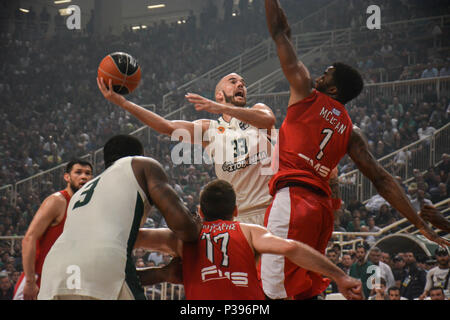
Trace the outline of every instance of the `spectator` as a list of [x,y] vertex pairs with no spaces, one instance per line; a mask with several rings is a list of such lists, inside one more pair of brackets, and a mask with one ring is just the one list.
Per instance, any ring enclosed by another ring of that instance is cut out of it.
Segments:
[[394,266],[393,266],[392,270],[396,284],[396,287],[400,288],[401,287],[401,283],[403,280],[407,275],[407,271],[405,270],[406,264],[403,257],[401,255],[397,255],[393,258],[393,262]]
[[438,188],[434,190],[431,189],[430,192],[432,195],[431,202],[434,204],[436,204],[440,202],[449,198],[448,192],[447,191],[447,187],[445,183],[439,183]]
[[368,255],[369,260],[372,264],[377,266],[379,267],[378,271],[379,276],[385,280],[385,287],[388,288],[394,286],[395,286],[395,281],[394,276],[390,267],[390,266],[381,261],[381,250],[377,247],[373,247],[369,252],[369,257]]
[[431,300],[447,300],[449,299],[445,297],[443,289],[440,287],[432,287],[430,290],[430,296]]
[[388,290],[388,294],[389,300],[394,300],[392,301],[399,300],[409,300],[401,296],[400,292],[400,288],[398,287],[390,287]]
[[349,273],[350,276],[362,281],[362,286],[364,295],[366,298],[369,297],[370,291],[367,285],[367,281],[371,274],[370,275],[368,271],[368,267],[372,265],[370,261],[366,261],[365,257],[366,255],[366,250],[364,245],[359,244],[356,248],[356,257],[357,261],[351,266]]
[[421,140],[424,139],[428,138],[432,136],[436,130],[436,129],[431,126],[430,126],[428,122],[424,120],[424,121],[421,122],[421,126],[417,131],[417,133],[419,137]]
[[401,116],[404,114],[404,110],[403,106],[399,101],[398,97],[394,95],[393,102],[388,108],[387,113],[389,116],[394,117],[395,112],[399,112],[400,117]]
[[386,252],[382,252],[381,255],[381,261],[386,264],[391,268],[391,270],[392,272],[393,264],[390,253]]
[[388,295],[386,291],[387,290],[386,285],[386,281],[385,279],[381,277],[378,282],[378,284],[375,278],[374,277],[372,283],[373,289],[371,290],[371,294],[368,299],[369,300],[388,300]]
[[402,280],[401,295],[408,299],[412,300],[419,297],[423,292],[425,287],[426,279],[426,275],[425,271],[417,267],[416,262],[415,256],[413,252],[410,251],[405,253],[406,259],[405,258],[406,266],[406,277]]
[[393,216],[390,210],[390,208],[388,204],[382,204],[379,210],[378,216],[375,219],[377,226],[382,227],[384,227],[392,222]]
[[438,266],[432,269],[427,273],[426,280],[425,288],[423,292],[420,297],[421,300],[425,299],[430,293],[431,287],[438,287],[443,289],[446,297],[449,298],[450,296],[450,285],[449,280],[450,276],[449,267],[449,255],[447,249],[440,247],[435,251],[436,258]]
[[342,260],[341,262],[337,264],[346,274],[349,274],[351,266],[352,266],[353,262],[351,255],[352,254],[346,253],[345,252],[342,256]]
[[429,78],[438,77],[438,71],[435,67],[434,68],[430,62],[427,66],[427,67],[423,72],[421,76],[421,78]]
[[0,300],[12,300],[13,296],[13,290],[14,290],[11,282],[9,278],[7,273],[3,272],[1,273],[0,274]]
[[335,250],[331,248],[327,250],[326,255],[329,259],[331,261],[336,265],[338,264],[339,260],[339,259]]

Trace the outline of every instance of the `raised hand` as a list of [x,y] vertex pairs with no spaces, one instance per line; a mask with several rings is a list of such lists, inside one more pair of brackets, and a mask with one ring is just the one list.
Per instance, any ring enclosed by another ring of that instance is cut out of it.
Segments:
[[198,111],[204,111],[215,114],[221,114],[223,111],[223,105],[221,104],[194,93],[188,93],[185,97],[189,102],[194,104],[195,109]]
[[109,83],[107,88],[105,84],[103,78],[97,78],[97,82],[99,89],[105,98],[109,101],[119,106],[127,100],[121,95],[116,93],[113,89],[112,81],[113,80],[109,79]]

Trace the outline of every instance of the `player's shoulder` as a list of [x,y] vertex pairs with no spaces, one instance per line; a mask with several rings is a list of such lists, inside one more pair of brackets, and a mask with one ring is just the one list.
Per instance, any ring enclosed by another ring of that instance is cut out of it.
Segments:
[[66,197],[60,192],[62,191],[58,191],[53,193],[43,200],[46,202],[52,204],[63,204],[65,205],[67,201]]

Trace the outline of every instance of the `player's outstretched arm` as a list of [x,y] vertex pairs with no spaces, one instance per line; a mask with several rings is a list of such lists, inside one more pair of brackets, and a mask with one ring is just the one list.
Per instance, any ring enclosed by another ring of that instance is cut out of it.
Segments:
[[172,230],[177,237],[182,240],[188,242],[196,241],[197,240],[201,230],[201,222],[199,216],[192,215],[189,210],[178,196],[174,189],[169,184],[167,176],[161,165],[156,160],[150,160],[149,165],[144,167],[148,193],[155,206],[157,207],[164,217],[168,227]]
[[276,254],[285,256],[297,265],[305,269],[319,273],[329,277],[337,283],[339,290],[348,300],[358,300],[362,299],[361,282],[349,276],[318,251],[305,244],[293,240],[283,239],[272,234],[265,228],[257,225],[241,224],[241,228],[245,233],[250,234],[249,239],[250,244],[259,254]]
[[22,241],[22,261],[25,277],[24,296],[24,300],[36,300],[38,295],[39,289],[36,283],[35,273],[36,251],[36,246],[37,240],[41,238],[47,229],[60,214],[65,211],[66,205],[66,200],[58,194],[52,194],[44,200],[34,217]]
[[137,268],[137,274],[140,280],[142,286],[147,286],[153,285],[159,283],[167,282],[175,284],[183,284],[182,263],[181,258],[172,258],[168,265],[163,267],[159,267]]
[[216,114],[226,114],[251,125],[257,128],[271,130],[275,128],[276,119],[271,109],[267,105],[260,103],[256,104],[251,108],[245,108],[225,105],[211,100],[197,94],[191,93],[187,93],[186,98],[189,102],[193,103],[197,111],[204,111]]
[[172,136],[176,130],[184,130],[188,132],[191,140],[186,142],[195,143],[194,139],[195,135],[195,129],[197,126],[199,131],[203,133],[208,129],[210,120],[185,121],[177,120],[174,121],[168,120],[151,111],[144,108],[128,100],[123,96],[114,92],[112,88],[112,81],[111,79],[108,88],[106,86],[103,79],[96,78],[99,89],[105,98],[112,103],[113,103],[130,113],[139,120],[154,130],[162,134]]
[[394,178],[382,167],[369,151],[367,144],[360,129],[355,126],[349,140],[348,153],[358,168],[365,176],[371,180],[380,195],[413,224],[417,227],[422,234],[430,240],[442,245],[450,245],[450,242],[438,236],[419,215],[415,211],[405,193]]
[[433,206],[429,205],[425,205],[422,209],[419,214],[422,219],[430,223],[437,228],[450,233],[450,221],[445,218],[442,214],[440,214],[442,213]]
[[312,86],[311,77],[309,72],[305,65],[298,59],[296,52],[291,40],[291,31],[287,21],[287,17],[278,0],[265,0],[266,18],[269,32],[276,45],[278,55],[283,72],[291,87],[291,95],[289,105],[304,99],[311,94]]
[[172,230],[165,228],[151,229],[145,228],[140,228],[137,239],[135,244],[135,248],[142,248],[151,251],[156,251],[165,253],[174,257],[167,266],[163,267],[138,268],[137,273],[141,281],[141,284],[145,286],[163,282],[177,283],[182,283],[182,266],[180,258],[182,255],[183,242],[177,238]]

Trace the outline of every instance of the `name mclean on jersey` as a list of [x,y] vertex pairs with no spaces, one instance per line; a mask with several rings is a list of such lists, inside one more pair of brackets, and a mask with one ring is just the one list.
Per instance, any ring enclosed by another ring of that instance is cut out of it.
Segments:
[[339,116],[340,114],[339,110],[335,109],[332,110],[334,111],[331,111],[325,107],[323,107],[320,113],[320,117],[321,116],[334,127],[335,131],[342,135],[344,133],[347,128],[347,126],[341,123],[338,119],[334,117],[335,114]]

